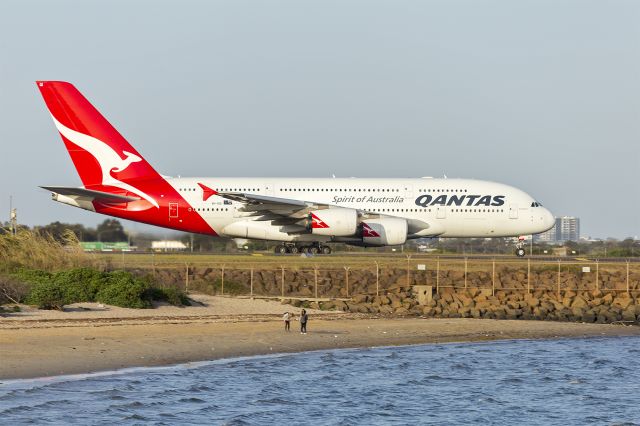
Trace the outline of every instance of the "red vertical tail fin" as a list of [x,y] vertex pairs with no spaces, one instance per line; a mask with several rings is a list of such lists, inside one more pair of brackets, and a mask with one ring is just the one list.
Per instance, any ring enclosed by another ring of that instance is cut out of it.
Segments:
[[[61,194],[73,198],[74,202],[69,204],[84,208],[91,205],[96,212],[135,221],[186,231],[212,235],[216,233],[169,181],[158,174],[151,166],[71,83],[57,81],[38,81],[37,85],[51,114],[55,124],[70,155],[85,188],[62,188]],[[51,188],[54,193],[59,189]]]
[[100,187],[111,192],[125,192],[136,195],[158,207],[157,201],[150,195],[140,189],[136,183],[143,179],[163,180],[156,171],[71,83],[57,81],[38,81],[37,84],[57,128],[85,187],[92,188]]

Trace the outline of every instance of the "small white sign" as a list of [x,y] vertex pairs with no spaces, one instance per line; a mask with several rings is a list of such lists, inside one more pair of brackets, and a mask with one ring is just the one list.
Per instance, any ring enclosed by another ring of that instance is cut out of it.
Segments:
[[587,273],[591,272],[591,268],[587,266],[583,267],[582,266],[582,271],[583,273]]
[[425,271],[426,269],[426,265],[424,264],[418,264],[417,266],[417,270]]

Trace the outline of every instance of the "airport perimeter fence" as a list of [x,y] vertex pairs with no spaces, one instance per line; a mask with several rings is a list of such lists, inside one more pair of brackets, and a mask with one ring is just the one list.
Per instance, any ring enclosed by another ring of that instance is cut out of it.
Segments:
[[105,270],[124,269],[135,273],[152,275],[161,285],[175,286],[188,291],[196,291],[210,294],[274,298],[325,299],[348,299],[358,295],[378,296],[407,290],[416,285],[432,286],[434,292],[439,293],[448,289],[456,290],[473,289],[516,292],[555,292],[559,295],[569,291],[576,292],[582,291],[625,292],[631,294],[640,294],[640,262],[571,261],[485,259],[413,258],[407,255],[405,260],[377,261],[363,261],[350,264],[305,262],[300,264],[283,260],[253,262],[237,261],[228,263],[199,261],[191,262],[142,261],[136,260],[129,263],[123,254],[122,262],[110,261],[102,265]]

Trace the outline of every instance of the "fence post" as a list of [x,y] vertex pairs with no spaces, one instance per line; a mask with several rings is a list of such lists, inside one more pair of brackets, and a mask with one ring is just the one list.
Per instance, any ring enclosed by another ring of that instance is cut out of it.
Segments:
[[250,271],[250,296],[253,300],[253,290],[254,272],[254,268],[255,267],[251,266]]
[[528,258],[528,263],[527,282],[527,293],[530,294],[531,270],[531,260],[532,259]]
[[436,294],[439,294],[439,275],[440,265],[440,261],[439,257],[437,257],[436,274]]
[[185,292],[188,293],[189,281],[189,267],[188,263],[185,263],[186,268],[185,279]]
[[626,290],[627,294],[629,294],[630,288],[630,264],[629,260],[627,260],[626,265]]
[[596,291],[599,291],[599,261],[600,260],[596,259],[596,274],[595,285]]
[[121,250],[122,256],[122,269],[125,270],[125,251],[123,250]]
[[318,265],[314,266],[314,290],[316,302],[317,302],[318,296]]
[[464,288],[467,289],[467,279],[468,263],[468,259],[469,258],[465,257],[464,262]]
[[559,258],[558,260],[558,264],[557,283],[557,296],[559,299],[560,295],[560,291],[561,273],[561,262]]
[[154,278],[156,276],[156,272],[155,259],[155,253],[152,252],[152,265]]
[[378,298],[379,294],[379,265],[378,261],[375,261],[376,267],[376,295]]
[[285,287],[285,269],[282,265],[281,268],[281,295],[282,299],[284,299]]
[[225,269],[225,265],[223,264],[221,268],[221,295],[224,295],[224,283]]
[[345,270],[345,274],[346,292],[346,296],[348,299],[349,295],[349,271],[350,267],[345,266],[344,268]]
[[492,261],[492,296],[495,296],[495,257]]
[[410,255],[406,255],[407,259],[407,287],[409,287],[411,286],[410,275],[410,263],[411,255],[409,254]]

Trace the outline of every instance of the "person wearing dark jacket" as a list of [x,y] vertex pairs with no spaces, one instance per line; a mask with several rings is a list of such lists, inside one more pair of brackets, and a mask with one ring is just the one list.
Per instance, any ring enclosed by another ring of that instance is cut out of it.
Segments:
[[306,312],[307,311],[303,309],[301,312],[300,318],[299,318],[301,330],[301,334],[306,334],[307,332],[306,325],[307,327],[308,316]]

